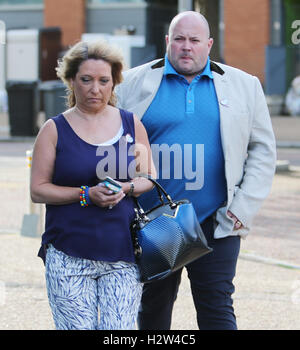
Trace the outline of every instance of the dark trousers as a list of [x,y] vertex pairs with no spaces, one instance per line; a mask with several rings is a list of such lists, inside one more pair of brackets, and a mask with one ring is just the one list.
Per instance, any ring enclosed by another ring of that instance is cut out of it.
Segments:
[[[234,291],[234,286],[232,282],[235,275],[237,260],[240,248],[240,236],[231,236],[220,239],[213,239],[214,227],[214,222],[212,217],[208,217],[201,225],[210,247],[213,248],[213,252],[206,255],[186,266],[187,271],[190,282],[193,299],[197,314],[197,322],[200,330],[232,330],[237,329],[236,320],[234,313],[232,295]],[[170,330],[173,305],[176,299],[177,294],[181,278],[182,268],[165,279],[144,285],[142,300],[138,317],[138,325],[140,330]]]

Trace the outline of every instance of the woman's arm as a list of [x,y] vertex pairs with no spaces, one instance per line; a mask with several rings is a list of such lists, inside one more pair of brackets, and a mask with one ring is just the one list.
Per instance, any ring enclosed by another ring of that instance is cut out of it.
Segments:
[[79,201],[79,196],[80,188],[56,186],[52,183],[52,179],[56,155],[57,131],[54,121],[48,120],[41,129],[36,139],[33,151],[32,162],[31,175],[30,190],[32,201],[36,203],[57,204],[57,205],[73,203]]
[[[41,129],[37,137],[34,147],[32,160],[31,179],[30,189],[32,201],[36,203],[43,203],[55,205],[61,205],[74,203],[80,201],[80,188],[73,187],[59,186],[52,183],[52,180],[56,156],[57,130],[55,124],[52,120],[48,120]],[[93,203],[101,207],[106,207],[110,205],[116,205],[125,195],[122,190],[119,194],[112,194],[107,188],[99,186],[94,186],[89,189],[89,196]]]
[[[132,194],[136,197],[147,191],[151,190],[153,187],[153,183],[145,178],[139,176],[139,174],[149,175],[155,179],[156,177],[156,171],[154,163],[152,157],[151,148],[149,142],[147,133],[141,121],[134,115],[135,133],[135,151],[136,171],[136,175],[131,182],[134,184],[134,190]],[[121,183],[123,191],[126,194],[130,192],[131,185],[129,181],[124,183]]]

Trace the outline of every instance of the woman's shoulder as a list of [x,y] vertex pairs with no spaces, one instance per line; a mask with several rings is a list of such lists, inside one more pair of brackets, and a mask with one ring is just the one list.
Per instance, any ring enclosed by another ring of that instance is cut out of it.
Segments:
[[57,139],[58,133],[57,129],[59,124],[65,122],[65,119],[64,114],[61,113],[61,114],[55,116],[45,121],[45,122],[40,129],[38,135],[40,137],[47,137],[51,138],[55,140]]
[[56,126],[55,119],[53,118],[51,118],[47,120],[42,126],[40,130],[40,133],[54,133],[52,132],[56,131]]
[[52,143],[50,144],[56,145],[58,136],[57,129],[55,123],[52,118],[46,121],[42,126],[39,131],[35,141],[35,145],[40,145],[44,144],[46,145]]

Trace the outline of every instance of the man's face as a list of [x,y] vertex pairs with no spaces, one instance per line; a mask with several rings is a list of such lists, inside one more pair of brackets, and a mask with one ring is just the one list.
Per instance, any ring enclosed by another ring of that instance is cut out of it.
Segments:
[[186,16],[181,19],[174,25],[166,39],[168,59],[177,72],[185,76],[190,81],[203,70],[207,62],[207,59],[213,43],[213,39],[209,38],[209,32],[207,27],[203,21],[198,18]]

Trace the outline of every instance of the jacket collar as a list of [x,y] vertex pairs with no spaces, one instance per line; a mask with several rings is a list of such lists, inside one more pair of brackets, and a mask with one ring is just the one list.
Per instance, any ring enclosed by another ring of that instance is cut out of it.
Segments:
[[[221,75],[223,75],[225,73],[219,65],[212,61],[210,61],[210,67],[211,71],[213,71]],[[160,60],[150,67],[153,69],[162,68],[165,64],[165,60],[164,58]]]

